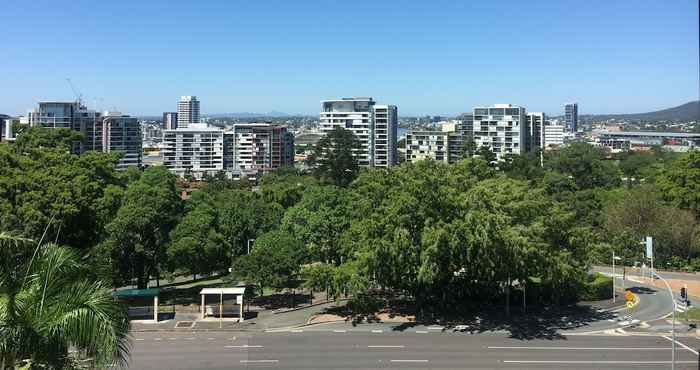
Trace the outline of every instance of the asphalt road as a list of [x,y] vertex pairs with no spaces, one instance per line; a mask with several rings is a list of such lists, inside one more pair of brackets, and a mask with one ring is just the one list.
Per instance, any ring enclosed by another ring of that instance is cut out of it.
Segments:
[[[667,279],[674,279],[692,281],[700,281],[700,275],[695,273],[673,272],[660,270],[656,270],[660,275]],[[641,270],[637,268],[636,270],[627,266],[625,270],[627,275],[642,276]],[[613,269],[609,266],[596,266],[592,269],[595,271],[602,271],[610,273]],[[618,266],[616,268],[616,274],[622,274],[622,267]],[[648,270],[645,270],[645,277],[649,276]]]
[[[312,332],[303,330],[294,332],[268,333],[136,333],[130,369],[234,369],[257,368],[296,369],[402,369],[409,368],[434,369],[670,369],[671,340],[663,337],[641,336],[593,336],[573,335],[556,339],[517,340],[501,334],[471,334],[431,332],[424,333],[364,332]],[[696,369],[698,358],[695,348],[700,347],[700,340],[693,338],[679,339],[676,369]]]

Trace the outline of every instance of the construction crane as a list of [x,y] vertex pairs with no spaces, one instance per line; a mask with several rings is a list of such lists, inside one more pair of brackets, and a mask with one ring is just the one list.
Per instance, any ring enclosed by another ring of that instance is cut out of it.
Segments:
[[72,90],[79,105],[82,105],[82,94],[78,92],[71,80],[70,78],[66,78],[66,80]]

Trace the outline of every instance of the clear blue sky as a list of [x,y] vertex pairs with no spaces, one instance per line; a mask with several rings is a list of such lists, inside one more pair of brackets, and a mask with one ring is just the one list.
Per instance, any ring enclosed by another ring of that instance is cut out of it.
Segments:
[[397,104],[401,115],[461,113],[476,105],[508,102],[524,106],[529,110],[560,114],[566,101],[578,101],[581,113],[641,112],[674,106],[698,98],[698,0],[515,0],[329,1],[253,0],[239,1],[119,0],[95,1],[3,0],[0,22],[0,113],[21,114],[42,99],[73,99],[73,93],[64,78],[70,77],[92,107],[96,97],[102,98],[101,106],[136,115],[157,114],[175,109],[179,95],[199,95],[203,113],[276,111],[317,114],[321,99],[351,96],[372,96],[382,103]]

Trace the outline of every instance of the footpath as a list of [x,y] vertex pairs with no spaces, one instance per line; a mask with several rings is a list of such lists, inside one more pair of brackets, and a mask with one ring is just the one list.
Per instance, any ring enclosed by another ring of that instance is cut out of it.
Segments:
[[211,318],[201,319],[198,313],[176,313],[173,318],[155,323],[151,320],[143,321],[136,320],[131,322],[131,328],[132,332],[179,331],[185,332],[212,331],[260,331],[290,328],[307,324],[310,318],[324,312],[329,308],[343,304],[344,300],[323,303],[294,310],[289,310],[282,312],[277,312],[270,310],[259,311],[256,317],[247,319],[240,323],[236,320]]

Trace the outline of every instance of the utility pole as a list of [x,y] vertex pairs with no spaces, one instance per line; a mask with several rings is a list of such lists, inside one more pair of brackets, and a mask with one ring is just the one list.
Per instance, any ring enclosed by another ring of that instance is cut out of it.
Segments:
[[615,289],[615,253],[613,249],[612,254],[612,296],[613,302],[614,304],[616,300]]

